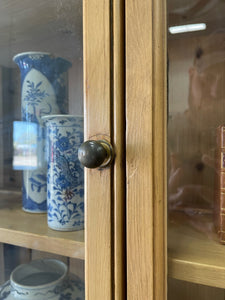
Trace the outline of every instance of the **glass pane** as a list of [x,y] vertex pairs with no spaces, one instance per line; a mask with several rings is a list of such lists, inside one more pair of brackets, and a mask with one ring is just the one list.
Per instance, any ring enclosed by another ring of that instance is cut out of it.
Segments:
[[225,132],[225,21],[225,1],[214,1],[185,1],[167,0],[168,32],[168,186],[168,254],[169,262],[168,299],[224,299],[224,283],[225,265],[224,261],[225,253],[225,216],[225,183],[224,176],[225,166],[224,162]]
[[78,148],[83,141],[83,97],[82,0],[61,0],[19,1],[8,0],[0,2],[0,163],[0,299],[8,299],[24,292],[23,285],[28,289],[27,293],[36,299],[30,287],[35,286],[47,295],[45,284],[50,283],[52,295],[62,297],[67,294],[68,299],[84,299],[84,185],[83,169],[78,161],[77,154]]

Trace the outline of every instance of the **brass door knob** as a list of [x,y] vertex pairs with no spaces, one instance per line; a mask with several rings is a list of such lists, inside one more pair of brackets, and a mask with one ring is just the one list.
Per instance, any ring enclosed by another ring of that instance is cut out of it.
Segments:
[[88,140],[82,144],[78,150],[78,158],[82,165],[88,168],[102,168],[108,166],[112,161],[114,156],[114,152],[112,147],[111,144],[104,140],[98,140],[100,141],[92,140]]

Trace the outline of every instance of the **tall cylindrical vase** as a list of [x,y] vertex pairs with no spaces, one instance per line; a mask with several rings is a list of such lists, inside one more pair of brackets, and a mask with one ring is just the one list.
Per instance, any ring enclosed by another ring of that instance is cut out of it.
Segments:
[[83,116],[62,115],[44,116],[43,118],[46,128],[47,156],[48,163],[47,188],[48,220],[48,226],[53,229],[63,231],[67,231],[80,230],[84,228],[84,171],[78,159],[78,149],[83,141]]
[[41,118],[42,116],[51,114],[66,113],[68,112],[68,89],[67,70],[71,67],[71,63],[64,59],[45,52],[26,52],[14,56],[13,61],[19,66],[21,75],[21,101],[22,121],[28,122],[28,124],[33,123],[37,124],[37,153],[38,165],[35,169],[23,171],[23,210],[35,213],[46,212],[47,208],[47,166],[43,158],[45,157],[44,150],[44,142],[45,138],[44,133],[44,129]]

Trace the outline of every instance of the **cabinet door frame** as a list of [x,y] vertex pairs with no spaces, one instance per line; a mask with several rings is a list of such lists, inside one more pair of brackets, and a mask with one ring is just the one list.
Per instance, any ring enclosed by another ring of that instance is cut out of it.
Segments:
[[165,300],[167,296],[166,281],[167,281],[166,244],[166,128],[166,20],[166,0],[152,0],[134,1],[126,0],[125,10],[126,14],[125,24],[126,38],[126,129],[127,199],[127,299]]
[[84,130],[85,140],[94,139],[104,139],[111,142],[115,150],[115,158],[112,166],[101,170],[93,169],[85,169],[85,295],[85,300],[114,300],[125,299],[125,199],[125,170],[124,147],[124,53],[124,0],[83,0],[83,7],[84,83]]

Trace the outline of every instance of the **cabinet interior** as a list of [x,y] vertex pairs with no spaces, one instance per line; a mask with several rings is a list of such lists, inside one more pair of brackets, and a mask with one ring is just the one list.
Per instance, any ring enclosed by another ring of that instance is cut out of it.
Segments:
[[[204,207],[196,203],[194,198],[190,194],[187,205],[178,206],[171,212],[169,207],[168,218],[168,276],[178,281],[173,287],[178,286],[179,280],[224,289],[225,287],[225,266],[224,262],[225,250],[225,246],[220,243],[214,225],[214,212],[212,207]],[[167,2],[168,31],[167,36],[168,56],[168,127],[170,126],[170,121],[178,115],[183,116],[183,119],[180,124],[184,124],[185,120],[185,114],[189,113],[190,109],[190,90],[191,82],[190,78],[194,65],[195,55],[198,55],[197,50],[200,45],[204,45],[205,39],[215,34],[224,34],[224,18],[225,4],[222,0],[215,3],[211,1],[191,1],[189,2],[172,0]],[[190,161],[189,150],[195,150],[201,152],[204,147],[204,135],[209,131],[211,126],[213,131],[214,122],[210,125],[201,128],[202,140],[196,141],[196,136],[189,136],[185,137],[175,133],[176,138],[186,143],[177,142],[176,145],[181,145],[174,152],[178,152],[181,158],[184,153],[187,165]],[[206,30],[176,34],[169,33],[169,27],[173,26],[198,23],[206,23]],[[204,182],[203,175],[199,173],[199,181]],[[168,163],[170,169],[170,149],[168,151]],[[203,124],[199,113],[199,121],[198,126]],[[170,133],[168,128],[168,143],[170,144]],[[200,146],[199,150],[194,148],[198,142]],[[221,102],[220,110],[223,111],[224,104]],[[208,116],[208,124],[212,118],[212,114]],[[193,184],[194,181],[193,176],[188,183]],[[214,158],[214,149],[210,149],[211,153]],[[168,204],[171,198],[168,190]],[[211,183],[215,182],[213,176],[211,176]],[[213,145],[216,149],[216,138]],[[210,48],[213,49],[213,41]],[[220,113],[217,112],[218,120]],[[208,145],[212,142],[207,140]],[[178,127],[176,132],[180,132]],[[184,186],[180,186],[181,191]],[[216,113],[214,117],[216,120]]]
[[22,211],[22,195],[21,191],[22,171],[13,170],[12,166],[13,152],[13,121],[21,120],[20,77],[20,71],[12,60],[13,56],[19,53],[33,51],[49,52],[57,56],[62,57],[73,63],[69,71],[69,114],[79,115],[83,113],[83,73],[82,18],[82,1],[51,1],[18,1],[8,0],[0,2],[0,45],[1,49],[0,60],[0,145],[0,243],[4,249],[3,243],[23,249],[32,249],[33,253],[40,251],[45,256],[49,253],[53,256],[59,255],[80,261],[84,261],[84,231],[65,232],[55,231],[48,228],[46,214],[32,214]]

